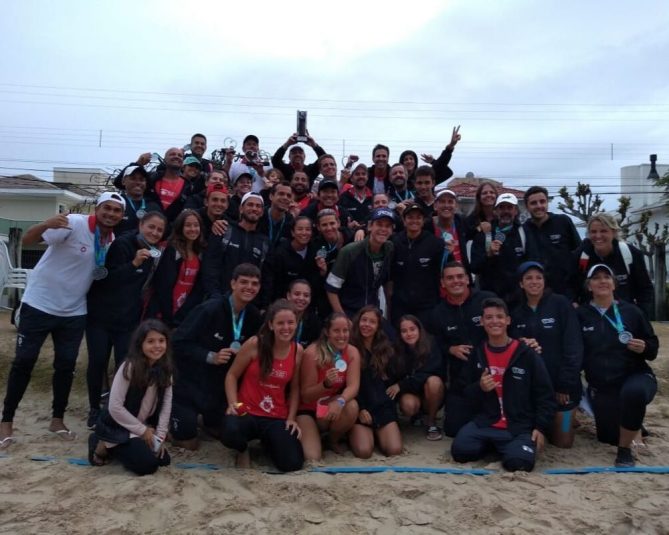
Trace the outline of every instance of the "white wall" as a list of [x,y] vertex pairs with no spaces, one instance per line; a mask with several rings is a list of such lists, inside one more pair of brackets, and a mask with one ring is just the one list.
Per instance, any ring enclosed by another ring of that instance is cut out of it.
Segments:
[[[647,178],[650,171],[650,164],[644,164],[640,165],[621,167],[621,194],[631,196],[631,203],[630,210],[636,210],[659,202],[663,193],[662,189],[655,187],[652,182]],[[663,164],[656,164],[658,175],[663,176],[669,171],[669,165]]]

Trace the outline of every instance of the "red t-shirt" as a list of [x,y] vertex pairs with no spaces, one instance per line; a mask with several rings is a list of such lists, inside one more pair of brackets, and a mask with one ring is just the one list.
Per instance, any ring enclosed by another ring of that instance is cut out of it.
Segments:
[[261,378],[259,358],[254,358],[247,368],[242,378],[238,394],[238,401],[244,404],[244,410],[251,415],[280,419],[286,419],[289,411],[288,402],[286,396],[286,391],[295,371],[296,349],[296,343],[292,342],[287,358],[281,359],[273,359],[272,369],[269,375]]
[[[322,397],[330,397],[340,394],[346,385],[346,381],[347,371],[337,373],[337,377],[333,382],[331,388],[326,389]],[[316,383],[322,383],[326,376],[328,370],[334,366],[334,362],[331,364],[317,368],[318,378]],[[315,401],[308,403],[301,401],[299,406],[299,410],[316,411],[317,401]],[[341,359],[345,361],[348,367],[350,364],[350,358],[346,349],[341,355]]]
[[172,313],[175,314],[184,303],[191,292],[195,283],[196,278],[200,268],[200,259],[194,255],[191,259],[183,259],[180,267],[176,283],[173,289],[173,300],[172,298],[173,308]]
[[503,406],[503,378],[512,356],[520,343],[516,340],[512,340],[508,347],[501,352],[496,352],[491,350],[486,342],[485,347],[485,353],[490,373],[495,380],[496,384],[495,391],[497,395],[500,407],[501,418],[491,426],[500,429],[507,429],[507,421]]
[[163,210],[167,209],[180,195],[183,189],[185,183],[183,179],[179,178],[178,180],[160,180],[156,182],[155,190],[160,200]]
[[[455,261],[462,262],[462,255],[456,226],[453,224],[449,227],[443,229],[436,224],[434,224],[434,233],[439,239],[444,240],[443,235],[444,232],[448,232],[452,237],[454,243],[453,250],[449,252],[448,256],[442,264],[442,270],[444,265],[448,262],[455,260]],[[446,297],[446,289],[440,286],[440,297],[444,300]]]

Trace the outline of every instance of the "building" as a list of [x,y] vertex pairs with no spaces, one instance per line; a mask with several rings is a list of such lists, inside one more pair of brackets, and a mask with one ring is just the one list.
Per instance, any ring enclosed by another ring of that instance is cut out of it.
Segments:
[[502,182],[487,178],[481,178],[475,177],[473,173],[469,172],[465,177],[455,177],[446,182],[447,186],[458,196],[458,202],[461,214],[466,215],[470,213],[474,207],[476,191],[482,182],[490,182],[496,187],[498,194],[507,193],[513,194],[517,197],[521,221],[526,218],[526,211],[524,201],[524,195],[525,191],[504,186]]

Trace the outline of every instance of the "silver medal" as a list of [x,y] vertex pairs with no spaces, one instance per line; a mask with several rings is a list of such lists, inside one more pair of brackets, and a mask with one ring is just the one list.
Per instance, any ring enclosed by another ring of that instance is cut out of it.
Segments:
[[241,344],[237,339],[230,344],[230,349],[237,351],[241,348]]
[[506,238],[506,234],[504,232],[498,231],[497,231],[494,236],[494,240],[504,243]]
[[342,359],[338,359],[335,363],[335,367],[338,371],[342,373],[346,371],[347,369],[347,363],[346,361]]
[[145,210],[141,209],[140,209],[136,211],[136,214],[137,218],[141,220],[145,215],[146,214]]
[[442,239],[446,242],[451,241],[453,240],[453,236],[451,233],[447,232],[443,232],[442,235]]
[[108,273],[108,269],[103,266],[96,266],[93,271],[92,275],[94,280],[101,280],[107,277]]
[[618,338],[620,342],[624,345],[626,345],[633,339],[633,335],[629,332],[627,331],[623,331],[618,334]]
[[151,248],[150,251],[150,256],[155,259],[157,259],[161,257],[161,253],[160,249],[156,248]]
[[322,246],[317,252],[316,255],[317,258],[321,258],[325,259],[327,257],[328,253],[324,246],[323,248]]

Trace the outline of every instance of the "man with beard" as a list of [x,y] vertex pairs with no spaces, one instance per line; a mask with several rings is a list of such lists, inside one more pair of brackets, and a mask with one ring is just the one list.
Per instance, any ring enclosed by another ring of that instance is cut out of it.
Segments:
[[253,135],[247,135],[244,139],[242,147],[243,157],[239,160],[232,163],[230,169],[230,179],[234,182],[242,173],[249,173],[252,177],[252,191],[258,193],[265,188],[264,179],[265,173],[272,169],[271,165],[265,165],[259,154],[259,140],[257,136]]
[[459,429],[471,419],[474,409],[468,401],[459,385],[460,376],[473,349],[485,339],[485,333],[480,324],[483,300],[496,296],[490,292],[469,290],[469,278],[464,266],[459,262],[452,261],[446,264],[442,270],[441,283],[445,297],[428,314],[425,327],[438,340],[438,346],[442,348],[447,369],[449,387],[445,399],[444,432],[447,436],[454,437]]
[[15,442],[13,435],[13,423],[15,412],[27,388],[42,346],[49,333],[53,340],[54,354],[52,386],[53,390],[52,417],[48,430],[62,440],[73,441],[77,436],[65,426],[63,419],[68,403],[80,344],[85,331],[87,308],[86,295],[93,281],[108,276],[104,265],[106,253],[114,238],[113,229],[122,219],[126,201],[116,192],[105,192],[98,197],[94,215],[59,214],[29,228],[23,238],[23,245],[33,245],[43,241],[49,246],[32,273],[23,297],[17,334],[16,353],[9,372],[0,429],[0,451]]
[[517,280],[517,269],[519,265],[527,260],[535,260],[538,256],[533,240],[528,240],[525,231],[517,218],[518,214],[517,198],[512,193],[502,193],[497,199],[495,206],[497,214],[497,219],[493,220],[491,233],[479,231],[474,238],[471,253],[471,272],[478,274],[478,281],[480,289],[493,292],[504,299],[508,306],[515,306],[519,295]]
[[290,185],[293,192],[293,199],[297,207],[298,213],[305,209],[312,200],[309,194],[310,190],[310,179],[304,171],[294,171],[294,172],[290,181]]
[[258,231],[268,236],[270,250],[274,249],[281,241],[290,239],[292,224],[294,218],[290,212],[290,207],[293,200],[292,188],[288,182],[284,181],[273,186],[270,191],[270,207],[266,208],[258,224]]
[[389,281],[389,277],[393,254],[393,244],[389,240],[392,233],[395,219],[394,213],[386,208],[380,208],[373,211],[370,217],[370,231],[368,237],[360,241],[349,244],[341,250],[333,267],[326,280],[326,291],[331,306],[334,312],[345,312],[350,318],[362,307],[370,304],[379,307],[379,288]]
[[208,240],[212,234],[222,236],[225,232],[228,226],[229,222],[225,217],[225,213],[229,205],[229,196],[227,188],[222,183],[213,183],[208,186],[203,208],[197,211],[203,222],[204,227],[202,230],[204,238]]
[[144,196],[146,191],[148,174],[143,166],[129,165],[121,172],[121,196],[125,201],[125,211],[122,221],[114,228],[117,237],[127,233],[135,233],[138,231],[139,221],[143,215],[151,211],[161,211],[161,206],[154,201],[148,200]]
[[366,164],[359,163],[354,168],[350,179],[351,187],[343,192],[339,198],[338,205],[342,208],[348,211],[351,218],[360,226],[366,225],[368,219],[372,209],[372,192],[367,186],[368,175]]
[[261,196],[252,192],[248,192],[242,198],[240,208],[240,223],[231,223],[223,236],[212,235],[208,241],[208,245],[202,263],[202,277],[205,294],[211,298],[219,297],[229,290],[229,285],[234,267],[242,263],[249,263],[261,268],[269,249],[269,241],[267,236],[257,230],[258,223],[263,213],[264,204]]
[[539,260],[545,268],[546,285],[551,288],[554,292],[562,294],[575,301],[575,297],[573,289],[574,280],[577,275],[575,263],[573,259],[573,252],[581,245],[581,239],[572,221],[567,215],[548,213],[549,198],[547,190],[539,186],[533,186],[526,191],[524,197],[526,206],[531,216],[523,225],[529,239],[533,239],[538,250]]
[[[305,153],[303,148],[297,144],[297,133],[293,133],[282,146],[280,146],[272,157],[272,166],[282,172],[286,180],[291,181],[294,172],[299,171],[305,172],[309,179],[311,185],[320,172],[318,160],[305,166]],[[326,153],[324,149],[318,145],[312,137],[307,134],[307,139],[306,144],[312,148],[316,154],[318,158]],[[292,145],[289,151],[289,164],[284,163],[283,158],[287,149]]]
[[159,203],[163,212],[170,223],[173,222],[182,210],[184,206],[187,195],[185,188],[185,182],[181,175],[181,171],[183,163],[183,149],[172,146],[165,154],[164,160],[165,164],[164,174],[160,177],[152,179],[149,184],[147,198]]
[[389,175],[391,184],[388,193],[390,201],[390,206],[398,212],[401,216],[408,201],[412,201],[414,197],[414,193],[409,190],[407,184],[407,175],[405,167],[400,163],[392,165]]

